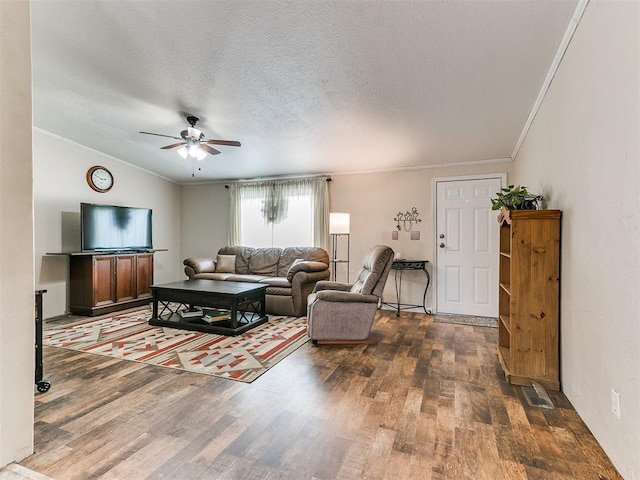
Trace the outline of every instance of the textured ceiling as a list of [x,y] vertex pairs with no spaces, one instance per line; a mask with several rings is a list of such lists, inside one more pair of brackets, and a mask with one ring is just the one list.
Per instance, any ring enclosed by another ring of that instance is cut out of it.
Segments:
[[[367,1],[363,0],[157,1],[77,1],[35,0],[31,2],[32,28],[34,126],[180,182],[389,169],[501,159],[512,155],[576,6],[576,0],[528,1]],[[138,134],[140,130],[177,136],[186,125],[184,113],[196,114],[207,138],[240,140],[243,147],[219,147],[222,153],[199,162],[183,159],[173,150],[159,150],[173,140]]]

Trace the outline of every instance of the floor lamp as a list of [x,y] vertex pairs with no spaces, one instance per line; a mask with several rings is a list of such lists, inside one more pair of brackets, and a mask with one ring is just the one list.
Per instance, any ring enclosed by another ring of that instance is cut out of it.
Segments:
[[[346,270],[347,282],[349,282],[349,260],[350,238],[349,234],[350,226],[350,213],[330,213],[329,232],[332,238],[332,257],[331,261],[333,269],[333,280],[337,282],[337,264],[342,263],[346,264]],[[338,237],[345,236],[347,237],[347,245],[346,258],[340,259],[338,257]]]

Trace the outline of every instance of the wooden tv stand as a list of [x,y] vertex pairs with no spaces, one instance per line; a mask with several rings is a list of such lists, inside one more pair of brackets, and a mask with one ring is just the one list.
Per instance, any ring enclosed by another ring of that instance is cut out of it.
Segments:
[[153,257],[155,249],[143,252],[135,252],[93,253],[84,252],[68,253],[70,260],[70,313],[80,315],[93,316],[143,305],[150,303],[152,299],[150,287],[153,283],[154,262]]

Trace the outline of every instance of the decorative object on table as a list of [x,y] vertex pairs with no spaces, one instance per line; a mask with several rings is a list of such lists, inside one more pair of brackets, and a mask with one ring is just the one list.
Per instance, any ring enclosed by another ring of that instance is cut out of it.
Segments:
[[496,193],[496,198],[491,198],[492,206],[492,210],[500,210],[497,219],[499,224],[506,223],[511,225],[511,210],[537,210],[541,201],[543,200],[543,196],[530,193],[525,186],[518,186],[510,185],[506,188],[502,188],[501,191]]
[[44,335],[44,345],[121,359],[215,376],[250,383],[309,340],[306,335],[306,317],[270,316],[268,322],[239,336],[232,337],[200,332],[149,326],[148,321],[152,313],[150,307],[138,311],[91,318],[65,325],[55,326],[54,322],[48,322]]
[[317,283],[312,294],[308,296],[307,310],[308,324],[308,336],[316,343],[345,344],[363,343],[368,344],[374,344],[378,342],[369,337],[373,322],[378,306],[393,260],[394,252],[390,247],[383,245],[376,245],[370,249],[363,259],[362,266],[353,283],[322,281]]
[[185,118],[190,126],[186,129],[181,131],[180,137],[147,132],[140,132],[138,133],[170,138],[180,142],[161,147],[161,149],[171,149],[180,147],[177,151],[180,156],[185,159],[189,156],[198,160],[203,160],[207,154],[214,156],[222,152],[210,146],[213,145],[233,146],[240,147],[241,143],[237,141],[205,139],[204,133],[195,126],[199,122],[199,118],[190,114]]
[[[350,213],[345,213],[333,212],[330,213],[329,232],[332,238],[332,256],[331,261],[333,273],[333,281],[337,281],[337,264],[342,263],[346,265],[346,281],[349,282],[349,261],[350,239]],[[345,235],[347,244],[346,253],[346,258],[340,259],[338,257],[338,238]]]
[[402,228],[403,229],[408,232],[412,230],[414,222],[416,225],[422,221],[418,218],[419,214],[416,207],[412,207],[411,211],[404,212],[403,214],[400,210],[394,219],[397,224],[396,228],[399,232]]
[[95,191],[99,193],[105,193],[111,190],[114,184],[114,178],[111,172],[105,167],[98,165],[92,167],[87,171],[86,180],[89,186]]

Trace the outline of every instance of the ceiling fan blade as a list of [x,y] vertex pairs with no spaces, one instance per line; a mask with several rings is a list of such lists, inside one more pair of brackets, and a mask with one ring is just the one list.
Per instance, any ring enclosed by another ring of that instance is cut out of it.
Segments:
[[213,144],[217,145],[232,146],[240,147],[241,143],[239,141],[219,140],[215,140],[211,139],[209,140],[203,140],[202,143]]
[[177,143],[161,147],[161,149],[170,149],[178,147],[185,144],[185,142],[181,142]]
[[163,137],[170,138],[178,140],[182,140],[180,139],[182,138],[173,136],[160,134],[148,132],[140,132],[138,133]]
[[205,151],[208,153],[212,155],[220,154],[221,152],[206,144],[202,143],[201,143],[200,147]]

